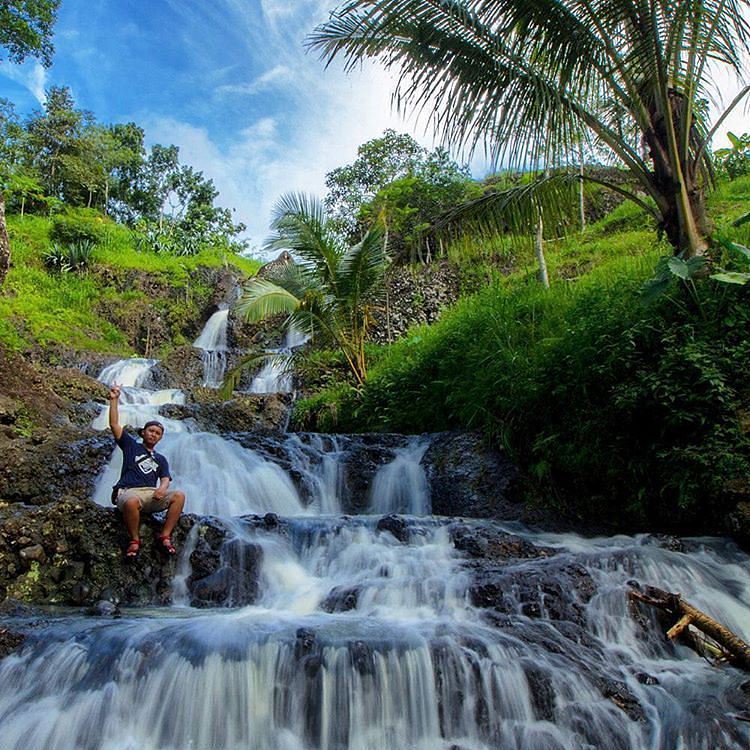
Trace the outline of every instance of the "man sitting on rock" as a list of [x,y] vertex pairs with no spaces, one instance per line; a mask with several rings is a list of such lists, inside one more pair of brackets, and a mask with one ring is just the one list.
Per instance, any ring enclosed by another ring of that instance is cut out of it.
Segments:
[[142,438],[140,443],[124,430],[119,423],[118,403],[122,387],[114,384],[109,391],[109,424],[117,444],[123,452],[123,465],[121,475],[113,489],[112,501],[121,511],[130,539],[125,555],[131,561],[137,557],[140,547],[140,514],[167,511],[163,527],[156,540],[159,549],[169,555],[177,554],[171,539],[171,534],[184,507],[185,497],[184,492],[168,489],[171,480],[168,462],[165,456],[153,450],[163,436],[164,428],[159,421],[149,421],[139,432]]

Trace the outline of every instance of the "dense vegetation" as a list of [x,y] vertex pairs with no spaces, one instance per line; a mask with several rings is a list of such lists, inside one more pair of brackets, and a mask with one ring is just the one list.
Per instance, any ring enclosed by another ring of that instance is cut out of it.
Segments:
[[[620,523],[699,526],[702,516],[714,521],[716,512],[727,510],[746,487],[750,456],[747,416],[750,405],[746,376],[750,362],[750,291],[745,287],[722,284],[710,279],[685,283],[673,277],[668,291],[649,301],[643,285],[653,277],[655,264],[669,247],[659,242],[645,215],[626,203],[583,235],[558,242],[549,252],[552,289],[542,289],[528,269],[532,263],[522,245],[513,258],[517,270],[507,277],[492,271],[491,259],[475,250],[475,260],[494,281],[477,294],[463,299],[434,326],[414,329],[406,339],[373,354],[375,363],[363,390],[338,380],[326,390],[298,404],[296,417],[299,423],[343,430],[433,431],[459,427],[479,428],[506,446],[525,470],[527,494],[588,517]],[[712,199],[713,214],[720,217],[718,233],[747,244],[750,226],[732,227],[750,200],[750,177],[724,183]],[[726,253],[716,262],[730,268],[742,268],[743,256]],[[507,244],[497,252],[511,252]]]

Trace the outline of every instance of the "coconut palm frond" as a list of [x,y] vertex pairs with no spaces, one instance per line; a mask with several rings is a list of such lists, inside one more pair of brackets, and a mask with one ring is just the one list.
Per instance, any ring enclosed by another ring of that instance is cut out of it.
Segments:
[[542,176],[530,182],[499,191],[487,193],[448,212],[436,222],[434,229],[437,233],[460,234],[468,232],[489,235],[508,233],[520,235],[531,235],[542,214],[546,225],[558,225],[566,222],[572,208],[578,200],[577,188],[580,179],[577,175],[561,174],[552,176]]
[[293,294],[286,289],[268,280],[255,278],[246,285],[243,295],[237,305],[237,312],[249,322],[256,323],[262,320],[282,314],[290,315],[299,305],[301,301]]
[[266,241],[264,247],[268,250],[286,249],[291,251],[302,264],[313,269],[316,275],[330,279],[334,274],[338,259],[345,249],[327,218],[322,203],[317,199],[302,193],[290,193],[281,197],[275,206],[271,226],[273,233]]
[[[750,0],[682,0],[678,2],[635,2],[627,0],[349,0],[310,36],[309,43],[329,63],[341,57],[349,69],[367,59],[376,59],[399,76],[393,99],[397,107],[424,115],[447,144],[473,151],[482,144],[490,156],[518,169],[564,166],[581,141],[598,140],[625,166],[656,205],[667,234],[677,253],[700,254],[706,249],[706,225],[701,196],[712,175],[706,147],[717,126],[710,127],[703,99],[720,98],[706,71],[721,64],[741,78],[746,75],[746,57],[750,49]],[[731,111],[750,91],[748,84],[728,106]]]
[[365,235],[360,242],[348,249],[342,257],[338,268],[339,285],[342,293],[361,299],[377,286],[382,285],[383,278],[387,265],[382,228],[376,224]]

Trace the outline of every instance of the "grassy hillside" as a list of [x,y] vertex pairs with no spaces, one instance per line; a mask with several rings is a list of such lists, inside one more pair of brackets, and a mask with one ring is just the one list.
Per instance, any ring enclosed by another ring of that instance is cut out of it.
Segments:
[[[625,204],[585,233],[546,245],[553,286],[545,291],[536,280],[530,248],[507,242],[488,248],[478,242],[463,249],[475,272],[491,280],[478,294],[463,299],[436,324],[412,330],[406,339],[376,352],[366,387],[358,392],[341,381],[296,406],[298,423],[348,430],[434,431],[458,427],[477,427],[505,446],[525,470],[527,496],[565,507],[568,511],[622,525],[647,523],[676,528],[700,526],[704,517],[710,525],[746,492],[750,465],[750,390],[745,382],[750,363],[750,290],[705,279],[691,287],[675,280],[667,293],[649,303],[642,294],[643,283],[653,276],[657,259],[668,251],[643,213]],[[722,185],[712,198],[711,208],[719,233],[746,244],[750,238],[749,226],[731,227],[731,221],[748,210],[750,178]],[[512,252],[510,272],[499,272]],[[715,258],[723,266],[732,259]]]
[[12,251],[12,266],[0,296],[0,344],[18,351],[37,351],[48,348],[130,355],[138,348],[132,320],[158,318],[171,345],[185,343],[185,333],[200,315],[211,294],[208,271],[228,265],[247,275],[254,273],[259,266],[258,262],[218,250],[182,257],[137,251],[133,234],[126,228],[101,217],[97,219],[100,237],[89,265],[81,271],[55,271],[46,266],[44,257],[51,247],[51,221],[43,216],[8,216],[8,228]]

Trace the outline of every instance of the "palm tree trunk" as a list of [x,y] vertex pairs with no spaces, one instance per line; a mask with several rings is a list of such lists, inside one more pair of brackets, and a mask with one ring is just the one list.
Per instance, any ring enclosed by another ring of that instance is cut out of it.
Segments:
[[5,219],[5,204],[4,195],[0,192],[0,286],[2,286],[10,266],[10,246]]

